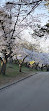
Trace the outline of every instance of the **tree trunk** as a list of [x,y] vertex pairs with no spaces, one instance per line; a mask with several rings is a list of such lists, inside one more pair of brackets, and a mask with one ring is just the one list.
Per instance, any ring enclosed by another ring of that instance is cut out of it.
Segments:
[[22,67],[20,63],[19,65],[19,72],[21,72],[21,67]]
[[1,70],[1,74],[5,75],[6,69],[6,60],[4,61],[2,61]]

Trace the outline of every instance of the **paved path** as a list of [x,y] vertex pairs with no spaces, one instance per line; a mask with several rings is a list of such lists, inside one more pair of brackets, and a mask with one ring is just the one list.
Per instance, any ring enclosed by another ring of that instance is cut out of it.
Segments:
[[33,76],[31,76],[31,77],[19,82],[16,84],[11,86],[6,89],[6,88],[2,90],[0,90],[0,111],[49,111],[49,72],[45,73],[47,72],[43,73],[40,73],[39,71],[39,73]]

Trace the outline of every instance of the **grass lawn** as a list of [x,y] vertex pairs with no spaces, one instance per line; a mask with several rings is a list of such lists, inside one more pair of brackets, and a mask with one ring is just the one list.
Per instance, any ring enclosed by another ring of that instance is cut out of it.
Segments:
[[[27,75],[31,74],[31,73],[33,70],[24,66],[22,66],[22,72],[19,72],[19,66],[18,65],[13,63],[14,64],[9,64],[8,62],[6,70],[6,75],[4,77],[1,73],[0,76],[0,86],[4,85],[8,83],[14,82],[14,80],[18,80],[22,78],[27,76]],[[1,68],[1,64],[0,66]]]
[[[36,72],[37,72],[34,68],[34,70],[30,68],[28,68],[23,65],[22,68],[22,72],[19,72],[19,68],[18,64],[13,64],[15,63],[9,64],[8,62],[6,69],[6,75],[5,76],[1,74],[0,75],[0,86],[5,85],[5,84],[15,82],[13,81],[18,80],[22,78],[35,73]],[[1,69],[1,64],[0,67]]]

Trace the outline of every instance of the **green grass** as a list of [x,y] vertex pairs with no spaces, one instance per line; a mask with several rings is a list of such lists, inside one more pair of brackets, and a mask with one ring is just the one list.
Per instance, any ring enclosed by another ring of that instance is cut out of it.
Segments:
[[[14,82],[12,81],[20,79],[23,77],[26,77],[31,71],[32,73],[32,69],[28,68],[24,66],[22,66],[22,72],[19,72],[19,68],[18,64],[12,64],[14,63],[10,64],[8,63],[6,68],[6,72],[5,76],[1,74],[0,75],[0,86],[6,84],[10,82]],[[0,67],[1,69],[1,65]]]
[[24,66],[22,66],[22,72],[19,72],[19,68],[18,64],[7,64],[6,73],[7,76],[12,76],[13,77],[20,74],[25,73],[29,73],[27,72],[32,71],[30,69]]
[[[33,75],[34,72],[38,72],[34,69],[34,70],[30,68],[28,68],[23,65],[22,68],[22,72],[19,72],[19,68],[18,64],[13,64],[15,63],[10,64],[8,63],[6,68],[6,72],[5,76],[1,74],[0,75],[0,86],[5,84],[13,82],[14,80],[18,80],[22,78],[23,77],[25,77],[32,73]],[[1,64],[0,67],[1,69]]]

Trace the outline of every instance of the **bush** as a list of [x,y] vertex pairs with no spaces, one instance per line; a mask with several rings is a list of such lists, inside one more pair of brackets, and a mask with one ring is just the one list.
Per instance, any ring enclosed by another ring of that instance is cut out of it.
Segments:
[[46,26],[49,27],[49,23],[47,23]]

